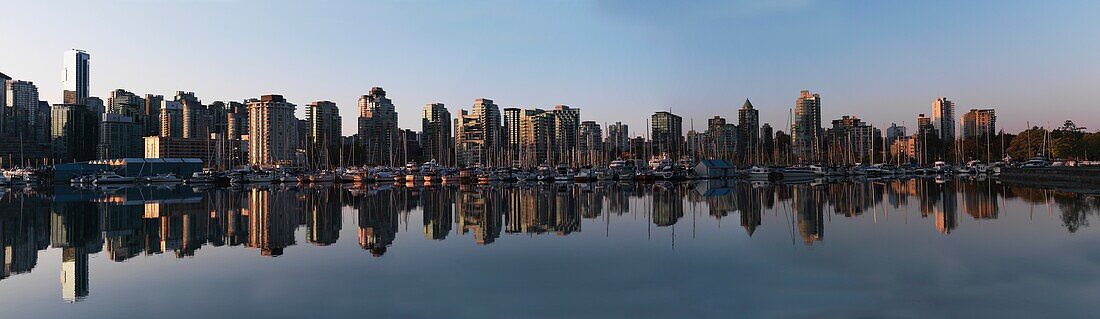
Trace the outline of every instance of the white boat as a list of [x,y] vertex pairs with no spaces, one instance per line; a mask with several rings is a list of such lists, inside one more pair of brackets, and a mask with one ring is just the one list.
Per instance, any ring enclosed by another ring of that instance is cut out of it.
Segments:
[[191,178],[187,180],[187,184],[209,184],[215,182],[215,177],[213,172],[209,171],[203,171],[201,172],[197,172],[193,173]]
[[265,172],[253,172],[251,173],[245,174],[245,181],[249,183],[262,183],[271,182],[276,179],[273,173]]
[[135,179],[132,177],[127,177],[121,176],[113,172],[103,172],[96,175],[94,180],[94,184],[100,185],[105,184],[114,184],[133,183]]
[[1052,162],[1048,160],[1045,156],[1038,155],[1021,164],[1020,168],[1035,168],[1048,167],[1052,165]]
[[762,166],[753,166],[745,173],[750,179],[759,180],[768,180],[775,176],[775,172],[770,168]]
[[309,181],[314,183],[329,182],[333,182],[335,179],[335,175],[329,172],[320,172],[320,173],[309,175]]
[[150,183],[171,183],[180,182],[183,181],[174,174],[168,173],[166,174],[158,174],[151,176],[145,177],[143,181]]

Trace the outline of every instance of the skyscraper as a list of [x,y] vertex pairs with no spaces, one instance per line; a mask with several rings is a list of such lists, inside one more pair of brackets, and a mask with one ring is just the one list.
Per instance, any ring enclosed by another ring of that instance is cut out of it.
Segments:
[[297,133],[295,129],[297,121],[294,115],[295,105],[288,102],[280,95],[263,95],[258,99],[249,101],[247,105],[249,112],[249,164],[260,166],[268,166],[294,164],[297,137]]
[[377,164],[396,165],[393,152],[398,138],[397,133],[398,128],[397,124],[398,114],[392,101],[386,97],[386,92],[380,87],[373,87],[368,95],[362,95],[358,101],[359,116],[358,121],[358,137],[365,147],[365,152],[364,156],[368,164]]
[[460,116],[456,121],[456,154],[457,164],[462,166],[481,165],[491,165],[499,163],[500,154],[501,117],[500,110],[491,99],[477,98],[470,113],[463,110]]
[[86,105],[76,104],[55,104],[51,111],[51,140],[55,155],[59,162],[68,162],[85,161],[94,159],[96,154],[96,146],[94,142],[98,140],[99,119]]
[[141,124],[136,122],[130,117],[115,113],[107,113],[102,115],[102,119],[99,131],[97,154],[97,159],[107,159],[141,157],[143,156],[144,152],[143,148],[144,144],[141,134]]
[[939,97],[933,102],[931,120],[934,126],[939,133],[939,137],[945,142],[949,143],[955,140],[955,124],[954,115],[955,103],[949,100],[945,97]]
[[10,125],[9,120],[9,109],[7,106],[7,82],[13,79],[0,71],[0,135],[6,134],[10,131],[7,126]]
[[578,141],[578,151],[581,162],[586,165],[598,165],[602,164],[603,141],[602,130],[599,124],[593,121],[582,121],[580,125]]
[[124,89],[116,89],[110,92],[107,102],[107,113],[117,114],[128,117],[138,123],[144,123],[145,103],[143,98],[135,94]]
[[964,114],[962,122],[962,139],[969,139],[996,135],[996,115],[994,109],[971,109],[968,113]]
[[607,126],[607,137],[606,141],[609,149],[616,156],[621,156],[621,152],[631,152],[630,147],[629,126],[620,122],[616,122],[613,124]]
[[528,109],[522,111],[521,117],[520,142],[520,165],[528,167],[546,164],[550,164],[553,160],[551,157],[552,150],[554,143],[554,127],[553,114],[540,109]]
[[555,136],[554,142],[554,150],[557,163],[564,163],[571,164],[577,155],[580,124],[580,110],[576,108],[572,108],[566,105],[557,105],[553,111]]
[[503,119],[504,134],[501,141],[505,144],[505,151],[506,161],[511,162],[518,162],[520,157],[521,133],[522,129],[521,127],[523,110],[516,108],[504,108],[502,113]]
[[159,122],[161,126],[158,136],[168,138],[185,138],[184,131],[185,122],[183,115],[184,113],[182,103],[179,101],[172,101],[162,100],[160,110],[158,111],[160,118]]
[[738,122],[737,126],[739,130],[737,148],[742,157],[750,157],[758,152],[759,136],[759,111],[753,107],[750,101],[747,98],[741,109],[738,110]]
[[334,102],[328,101],[315,101],[306,105],[307,139],[308,144],[307,152],[310,162],[316,164],[331,164],[337,162],[339,154],[334,154],[333,150],[337,150],[341,144],[342,135],[341,128],[341,118],[338,107]]
[[182,133],[184,138],[193,139],[209,139],[211,117],[206,106],[203,105],[193,92],[176,91],[175,101],[179,102],[182,110],[182,124],[183,122]]
[[652,133],[651,140],[654,155],[666,154],[674,158],[679,157],[683,143],[682,118],[667,111],[659,111],[651,116]]
[[143,136],[159,136],[162,130],[161,119],[161,115],[160,111],[163,105],[164,97],[161,95],[146,94],[144,100],[144,111],[145,117],[143,123]]
[[432,103],[426,105],[423,110],[422,119],[422,127],[421,146],[426,159],[433,159],[445,165],[453,165],[452,155],[454,138],[452,136],[451,115],[443,103]]
[[794,155],[801,161],[811,161],[816,160],[819,153],[819,143],[822,136],[821,117],[821,101],[820,96],[817,92],[812,94],[807,90],[803,90],[795,103],[793,119],[791,126],[792,146]]
[[63,104],[79,104],[84,105],[86,100],[89,96],[89,65],[90,55],[82,50],[72,49],[64,53],[63,96]]
[[705,139],[702,143],[697,142],[692,142],[694,148],[698,148],[702,150],[702,157],[708,159],[724,159],[733,158],[738,152],[738,144],[741,139],[736,125],[727,122],[725,118],[717,116],[708,119],[708,124]]
[[39,97],[39,93],[37,88],[33,82],[14,80],[7,80],[5,89],[6,103],[7,122],[4,128],[8,134],[20,136],[27,141],[32,141],[40,143],[44,141],[45,137],[40,135],[43,130],[39,128],[39,116],[41,116],[38,111]]

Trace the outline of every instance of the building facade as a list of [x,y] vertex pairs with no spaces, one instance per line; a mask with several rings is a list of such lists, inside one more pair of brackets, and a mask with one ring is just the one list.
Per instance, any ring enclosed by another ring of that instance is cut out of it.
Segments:
[[461,115],[456,120],[456,160],[458,165],[462,166],[485,165],[494,165],[502,162],[501,137],[502,133],[500,108],[490,99],[478,98],[470,112],[463,110]]
[[358,121],[358,137],[363,144],[365,154],[363,154],[367,164],[377,164],[394,165],[399,164],[394,157],[393,151],[398,139],[398,126],[397,122],[398,116],[394,105],[390,99],[386,97],[386,92],[380,87],[373,87],[368,95],[361,96],[358,101],[359,116]]
[[667,111],[659,111],[651,116],[651,141],[652,155],[657,155],[666,154],[671,157],[676,158],[681,155],[682,148],[684,141],[682,126],[682,118]]
[[421,146],[425,158],[431,160],[433,159],[444,165],[454,165],[453,156],[453,147],[454,140],[452,134],[452,125],[451,113],[448,111],[443,103],[432,103],[426,105],[423,110],[422,117]]
[[296,106],[288,102],[280,95],[263,95],[259,99],[251,100],[247,105],[249,112],[249,164],[264,167],[268,167],[280,165],[294,165],[297,159],[296,154],[297,146],[297,120],[294,115]]
[[952,142],[955,138],[955,103],[945,97],[940,97],[933,101],[932,107],[931,122],[939,134],[940,139],[946,142]]
[[143,148],[144,144],[141,134],[141,124],[136,122],[130,117],[114,113],[107,113],[102,115],[98,141],[97,154],[97,159],[130,158],[144,156]]
[[791,127],[792,147],[793,154],[799,162],[813,161],[819,159],[820,147],[820,139],[822,138],[821,115],[821,99],[819,93],[812,93],[807,90],[803,90],[796,101],[794,109],[793,120]]
[[86,52],[82,50],[72,49],[64,53],[63,96],[63,104],[76,104],[85,105],[86,100],[89,96],[90,55]]
[[329,101],[315,101],[308,104],[305,109],[307,132],[307,159],[313,164],[333,164],[338,162],[339,151],[342,136],[341,119],[336,103]]
[[996,135],[996,114],[994,109],[972,109],[964,115],[962,121],[962,138],[967,139],[984,138]]

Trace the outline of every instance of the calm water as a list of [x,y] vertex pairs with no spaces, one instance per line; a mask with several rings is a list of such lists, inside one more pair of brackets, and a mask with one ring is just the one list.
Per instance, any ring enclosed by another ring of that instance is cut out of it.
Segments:
[[8,190],[0,203],[0,236],[4,266],[0,275],[0,318],[127,317],[192,318],[250,317],[321,318],[340,316],[396,318],[817,317],[1094,317],[1100,309],[1100,232],[1089,225],[1100,209],[1099,198],[1054,191],[1008,187],[993,181],[951,181],[917,180],[788,185],[713,182],[670,184],[515,185],[414,188],[384,186],[353,190],[339,186],[194,189],[186,186],[97,189],[54,188],[37,190]]

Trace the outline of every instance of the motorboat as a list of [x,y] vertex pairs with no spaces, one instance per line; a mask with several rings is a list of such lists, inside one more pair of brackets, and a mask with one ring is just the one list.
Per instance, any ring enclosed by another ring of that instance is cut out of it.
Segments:
[[782,175],[768,167],[762,166],[753,166],[745,172],[749,179],[754,180],[770,180],[782,176]]
[[168,173],[166,174],[157,174],[152,176],[144,177],[144,181],[148,183],[175,183],[183,181],[173,173]]
[[210,171],[202,171],[193,173],[191,178],[186,181],[189,184],[210,184],[215,183],[216,179],[215,174]]
[[276,179],[274,174],[269,172],[251,172],[244,175],[245,182],[250,183],[267,183],[271,182]]
[[136,180],[132,177],[125,177],[117,174],[116,172],[103,172],[95,175],[94,184],[98,185],[109,184],[119,184],[132,183]]
[[1026,161],[1019,166],[1022,168],[1040,168],[1052,166],[1053,163],[1046,157],[1041,155],[1038,155]]

